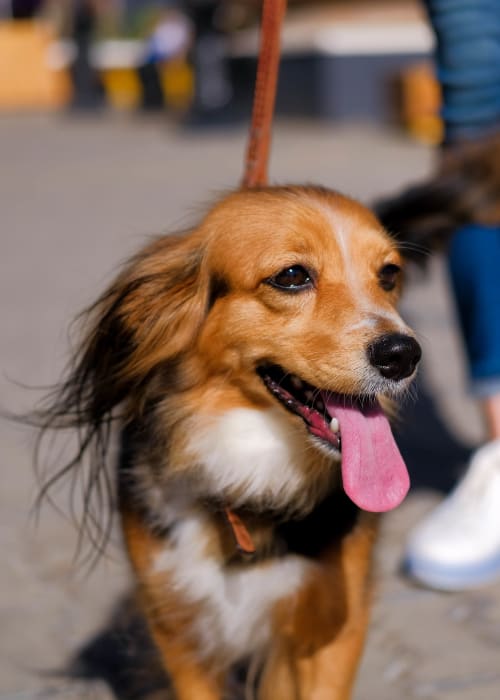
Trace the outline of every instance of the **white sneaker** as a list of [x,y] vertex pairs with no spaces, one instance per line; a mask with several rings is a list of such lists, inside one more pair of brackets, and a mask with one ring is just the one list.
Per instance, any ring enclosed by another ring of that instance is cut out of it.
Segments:
[[418,581],[432,588],[444,590],[460,590],[488,583],[500,577],[500,438],[485,445],[476,451],[463,479],[438,507],[416,526],[409,538],[404,564],[405,572]]

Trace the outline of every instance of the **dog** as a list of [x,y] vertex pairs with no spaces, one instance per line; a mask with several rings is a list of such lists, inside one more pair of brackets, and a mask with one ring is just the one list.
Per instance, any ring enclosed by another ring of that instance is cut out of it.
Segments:
[[235,191],[213,206],[198,226],[187,232],[160,237],[135,256],[89,312],[87,332],[68,377],[48,409],[46,427],[78,427],[81,441],[77,456],[63,471],[79,471],[78,460],[90,452],[89,496],[107,469],[109,436],[115,423],[121,434],[121,453],[116,473],[119,510],[126,547],[137,584],[138,599],[178,700],[220,700],[232,666],[252,660],[259,665],[259,700],[347,700],[351,693],[368,623],[371,594],[371,560],[379,513],[398,506],[409,488],[408,475],[380,402],[407,393],[421,356],[419,344],[396,310],[401,284],[402,259],[396,245],[372,213],[353,200],[329,189],[310,186],[287,186]]

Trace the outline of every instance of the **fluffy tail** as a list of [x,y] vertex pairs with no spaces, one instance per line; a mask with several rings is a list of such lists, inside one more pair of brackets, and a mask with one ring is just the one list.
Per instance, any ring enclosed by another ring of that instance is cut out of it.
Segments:
[[460,226],[469,223],[500,225],[500,136],[479,141],[465,143],[444,153],[436,174],[424,183],[413,186],[396,197],[377,202],[374,207],[378,216],[386,228],[402,242],[402,251],[406,256],[422,261],[423,257],[416,254],[421,249],[432,251],[445,247],[452,233]]

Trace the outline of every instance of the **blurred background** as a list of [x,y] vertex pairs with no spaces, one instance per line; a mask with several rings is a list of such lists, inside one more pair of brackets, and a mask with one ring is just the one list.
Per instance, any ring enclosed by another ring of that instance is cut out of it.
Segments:
[[[190,1],[90,0],[0,0],[0,408],[19,413],[30,411],[48,386],[58,381],[69,354],[68,326],[77,313],[99,295],[122,261],[152,234],[174,230],[196,219],[212,199],[241,181],[256,64],[260,2],[250,0]],[[270,174],[272,182],[316,182],[344,191],[368,204],[430,174],[434,163],[434,145],[440,140],[439,93],[431,65],[432,37],[418,0],[360,0],[317,2],[290,2],[283,35],[283,55]],[[483,433],[475,406],[466,395],[463,356],[441,258],[434,257],[426,274],[411,266],[402,311],[417,331],[425,354],[417,395],[403,410],[398,437],[411,471],[414,488],[404,505],[385,519],[378,555],[378,590],[372,626],[355,700],[398,700],[409,698],[491,700],[499,696],[500,592],[494,588],[446,595],[413,587],[398,571],[406,533],[454,482]],[[141,700],[162,697],[163,679],[153,678],[154,655],[137,624],[129,597],[130,580],[117,532],[107,554],[90,573],[73,563],[77,536],[71,522],[47,506],[36,525],[30,513],[37,488],[32,465],[34,434],[23,426],[0,420],[2,483],[0,498],[0,700],[93,699]],[[62,511],[67,511],[71,485],[62,483],[54,496]]]
[[[0,110],[50,110],[107,108],[118,111],[163,110],[184,124],[203,125],[235,123],[247,118],[251,104],[258,39],[257,24],[261,10],[259,0],[0,0]],[[283,55],[277,113],[337,120],[358,119],[398,122],[423,139],[435,141],[439,138],[438,91],[428,60],[433,41],[418,2],[403,0],[363,0],[315,2],[291,1],[283,38]]]

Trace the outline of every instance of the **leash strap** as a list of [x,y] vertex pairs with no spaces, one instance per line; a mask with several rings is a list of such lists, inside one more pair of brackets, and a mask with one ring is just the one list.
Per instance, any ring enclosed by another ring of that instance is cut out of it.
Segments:
[[267,184],[267,171],[271,139],[272,123],[279,69],[281,29],[286,9],[287,0],[263,0],[260,46],[251,124],[246,155],[245,173],[242,184],[245,188],[257,187]]
[[[263,0],[260,45],[252,115],[242,187],[251,188],[267,184],[267,174],[275,100],[279,69],[281,30],[288,0]],[[241,518],[232,510],[225,508],[224,513],[232,532],[239,554],[250,556],[255,554],[256,549],[251,536]]]

